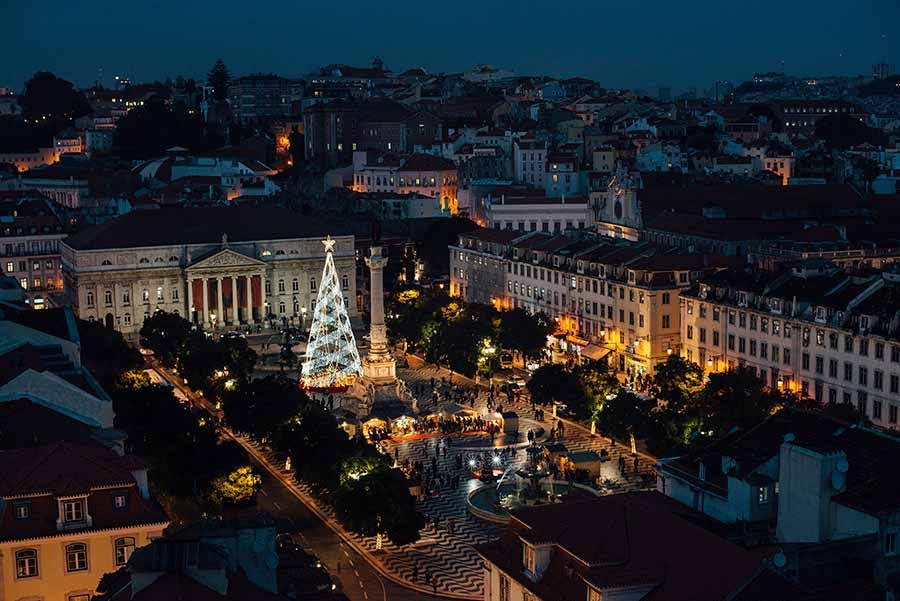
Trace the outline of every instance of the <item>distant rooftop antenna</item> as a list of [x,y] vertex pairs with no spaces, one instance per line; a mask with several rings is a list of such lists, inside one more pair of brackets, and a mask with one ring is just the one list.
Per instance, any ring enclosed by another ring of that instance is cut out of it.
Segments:
[[780,71],[783,76],[785,73],[785,61],[782,59],[780,62]]

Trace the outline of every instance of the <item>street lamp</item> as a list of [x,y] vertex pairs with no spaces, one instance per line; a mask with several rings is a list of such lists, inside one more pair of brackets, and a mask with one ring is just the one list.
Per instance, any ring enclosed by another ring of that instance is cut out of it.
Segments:
[[305,321],[307,312],[307,308],[303,305],[300,310],[301,312],[301,330],[305,330]]

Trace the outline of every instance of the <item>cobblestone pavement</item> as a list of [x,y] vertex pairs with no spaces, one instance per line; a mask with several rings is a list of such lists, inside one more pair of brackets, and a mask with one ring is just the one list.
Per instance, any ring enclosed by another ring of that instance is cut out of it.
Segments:
[[[418,502],[419,510],[431,518],[431,522],[422,532],[422,538],[415,544],[398,548],[385,539],[382,550],[376,550],[376,539],[343,532],[370,560],[391,575],[393,580],[408,583],[421,590],[431,589],[425,577],[433,574],[437,580],[437,593],[460,598],[483,599],[483,573],[479,559],[472,546],[496,538],[502,532],[503,526],[478,519],[469,513],[466,501],[468,494],[483,484],[468,475],[465,458],[490,448],[489,436],[468,434],[444,437],[447,444],[442,445],[440,436],[381,442],[384,451],[400,460],[421,461],[430,473],[433,457],[439,474],[460,475],[460,483],[457,489],[446,486],[438,487],[436,494]],[[585,429],[569,423],[561,440],[570,451],[607,450],[610,459],[602,464],[601,479],[616,482],[610,493],[653,488],[652,461],[640,455],[636,468],[629,449],[599,436],[593,437]],[[427,410],[431,402],[430,381],[433,376],[440,386],[441,377],[448,378],[449,372],[427,365],[416,369],[400,368],[398,374],[414,392],[423,388],[419,406]],[[544,423],[536,420],[528,400],[524,399],[512,405],[504,401],[504,408],[513,409],[520,415],[520,432],[539,427],[550,430],[552,417],[548,414]],[[265,449],[258,449],[261,456],[310,500],[313,493],[283,468],[284,460]],[[502,465],[512,471],[525,464],[524,434],[517,449]],[[317,510],[329,518],[335,528],[339,528],[329,507],[316,503]],[[482,391],[474,407],[482,413],[486,410],[487,393]],[[454,374],[452,381],[469,389],[475,386],[473,382]],[[626,457],[624,473],[619,470],[618,457]],[[463,453],[462,470],[456,467],[456,456]]]
[[[419,502],[419,510],[432,518],[432,523],[423,531],[421,541],[401,549],[386,543],[381,560],[386,569],[406,580],[413,580],[413,566],[417,566],[420,581],[424,581],[426,571],[434,574],[438,581],[438,592],[462,595],[481,596],[483,592],[483,575],[478,556],[471,547],[498,537],[503,527],[483,521],[468,513],[466,500],[469,493],[481,486],[481,482],[469,476],[464,460],[462,471],[457,471],[456,459],[457,454],[471,455],[479,444],[489,449],[489,438],[485,435],[449,436],[445,452],[439,452],[440,438],[436,437],[382,443],[386,451],[400,460],[421,461],[429,472],[435,457],[438,473],[461,476],[459,487],[454,490],[449,486],[439,488],[438,494]],[[612,447],[608,439],[590,436],[589,432],[568,424],[562,441],[570,451],[607,450],[611,459],[602,463],[601,478],[618,482],[615,492],[621,492],[652,488],[655,483],[652,473],[652,461],[640,456],[636,472],[629,449],[619,444]],[[427,394],[418,395],[430,403],[430,380],[433,375],[439,384],[441,376],[448,377],[449,372],[430,366],[416,369],[400,368],[398,374],[414,392],[418,383],[427,383]],[[511,407],[520,415],[520,432],[539,425],[549,431],[551,423],[535,421],[529,402],[523,400]],[[520,449],[504,464],[504,468],[516,469],[524,464],[526,459],[524,450]],[[368,550],[375,551],[375,539],[356,537]],[[474,408],[485,411],[487,396],[483,391]],[[454,375],[453,381],[470,388],[475,384]],[[620,455],[626,458],[626,473],[620,473],[618,463]],[[433,525],[438,518],[438,529]]]

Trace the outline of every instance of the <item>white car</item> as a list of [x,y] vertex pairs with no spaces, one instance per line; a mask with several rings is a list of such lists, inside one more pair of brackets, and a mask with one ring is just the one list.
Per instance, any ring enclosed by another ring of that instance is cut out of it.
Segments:
[[525,387],[525,380],[520,376],[514,375],[509,378],[507,382],[512,387],[516,388]]

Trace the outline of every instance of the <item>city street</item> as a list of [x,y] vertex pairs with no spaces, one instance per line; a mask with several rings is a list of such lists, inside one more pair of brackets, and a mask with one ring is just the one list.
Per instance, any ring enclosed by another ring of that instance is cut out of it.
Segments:
[[[290,530],[323,561],[351,599],[417,599],[431,596],[396,584],[401,582],[425,592],[433,579],[438,593],[459,599],[479,599],[483,594],[483,580],[479,558],[471,546],[496,538],[502,531],[502,526],[476,518],[468,511],[467,495],[484,484],[468,474],[468,459],[491,450],[491,439],[486,433],[443,436],[437,435],[381,441],[382,449],[400,463],[407,459],[422,462],[435,483],[435,493],[418,501],[419,510],[430,519],[417,543],[398,548],[387,540],[378,551],[375,538],[344,532],[328,508],[315,501],[309,489],[284,470],[284,460],[248,440],[236,438],[247,450],[265,478],[263,491],[258,498],[259,506],[277,517],[290,520]],[[560,439],[571,452],[587,451],[608,452],[608,458],[601,466],[601,479],[609,484],[609,492],[653,489],[652,459],[641,456],[633,458],[626,447],[599,436],[591,436],[589,430],[567,421],[565,435]],[[419,390],[420,408],[427,410],[431,402],[430,385],[432,377],[445,395],[450,393],[450,381],[470,391],[475,385],[473,381],[432,365],[423,364],[412,357],[412,367],[398,368],[398,374],[413,391]],[[540,428],[548,431],[559,422],[547,412],[542,422],[537,420],[526,394],[517,402],[510,404],[504,395],[502,401],[505,407],[517,411],[520,417],[520,432]],[[501,467],[510,473],[525,465],[524,434],[515,450],[502,459]],[[486,412],[487,392],[481,389],[473,408],[482,414]],[[453,475],[459,476],[459,485],[455,488],[449,483]],[[195,397],[196,401],[208,407],[206,401]],[[181,387],[167,372],[166,377]]]

